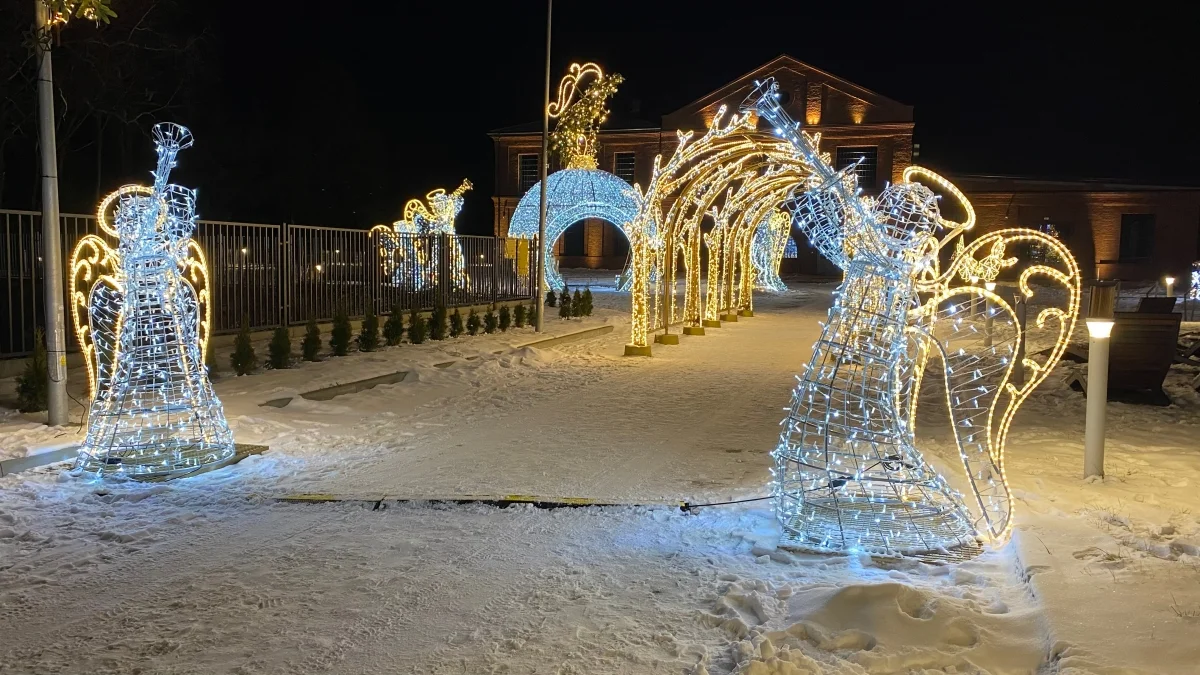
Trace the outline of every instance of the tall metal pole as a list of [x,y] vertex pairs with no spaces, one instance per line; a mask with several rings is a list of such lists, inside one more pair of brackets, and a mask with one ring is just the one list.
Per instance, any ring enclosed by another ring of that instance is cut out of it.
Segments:
[[39,138],[42,168],[42,205],[43,274],[48,380],[48,425],[55,426],[67,424],[67,411],[65,339],[59,205],[54,113],[52,64],[49,37],[45,32],[50,25],[49,9],[43,0],[35,0],[35,25],[39,63],[37,84],[39,111]]
[[546,251],[547,181],[549,118],[548,106],[550,101],[552,0],[547,0],[547,20],[544,99],[542,108],[543,114],[542,144],[540,162],[540,189],[538,250],[536,318],[535,331],[543,332],[546,285],[545,287]]

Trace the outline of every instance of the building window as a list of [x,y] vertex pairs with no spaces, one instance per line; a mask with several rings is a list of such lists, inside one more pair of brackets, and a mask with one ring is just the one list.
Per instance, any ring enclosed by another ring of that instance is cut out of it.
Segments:
[[877,147],[836,147],[835,164],[836,169],[840,170],[858,161],[859,162],[855,170],[858,178],[858,186],[866,190],[874,190],[877,186]]
[[1155,214],[1122,214],[1121,219],[1120,242],[1120,251],[1119,260],[1124,261],[1144,260],[1153,256],[1154,244]]
[[523,194],[533,187],[539,180],[539,172],[540,168],[537,154],[520,154],[518,157],[518,167],[519,191]]
[[635,152],[618,152],[614,154],[614,174],[620,178],[631,184],[635,181],[636,157]]

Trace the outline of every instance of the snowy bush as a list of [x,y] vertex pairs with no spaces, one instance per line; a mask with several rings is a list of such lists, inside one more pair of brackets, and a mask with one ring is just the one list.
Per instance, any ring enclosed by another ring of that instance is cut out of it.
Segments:
[[496,314],[495,307],[491,306],[485,314],[483,318],[484,328],[484,332],[488,334],[494,333],[496,331],[498,324],[498,318]]
[[440,341],[446,339],[448,330],[447,322],[448,322],[447,312],[445,307],[439,305],[433,311],[429,326],[429,336],[431,340]]
[[46,410],[47,406],[48,384],[48,355],[45,343],[44,331],[40,328],[36,328],[34,336],[35,343],[32,357],[26,362],[24,372],[17,379],[17,384],[19,407],[22,412],[33,412]]
[[249,374],[257,368],[257,357],[251,342],[250,328],[248,316],[243,315],[241,326],[236,338],[234,351],[231,357],[231,366],[237,375],[241,376]]
[[321,343],[321,337],[319,328],[315,318],[310,318],[306,325],[306,333],[301,345],[302,351],[302,358],[307,361],[317,361]]
[[481,327],[481,322],[475,310],[472,308],[466,322],[467,333],[472,336],[477,335]]
[[289,330],[282,326],[275,329],[272,339],[269,345],[269,363],[273,369],[284,369],[289,368],[292,357],[291,344]]
[[348,353],[352,330],[349,318],[344,307],[338,309],[334,317],[329,344],[332,351],[336,356],[344,356]]
[[379,345],[380,338],[378,318],[372,307],[368,307],[367,312],[362,323],[360,333],[357,339],[360,351],[370,352],[375,350]]
[[464,332],[464,325],[462,316],[458,308],[455,308],[453,312],[450,316],[450,320],[449,333],[451,337],[457,337]]
[[410,311],[408,334],[410,343],[415,344],[420,344],[425,341],[427,334],[427,326],[426,321],[415,308]]
[[404,335],[403,310],[400,304],[396,303],[392,308],[389,316],[385,323],[383,330],[384,339],[388,346],[395,346],[400,344]]

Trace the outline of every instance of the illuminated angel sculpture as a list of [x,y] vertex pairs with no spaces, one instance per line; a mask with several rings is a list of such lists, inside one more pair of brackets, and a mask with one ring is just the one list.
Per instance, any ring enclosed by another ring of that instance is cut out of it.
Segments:
[[418,199],[410,199],[405,205],[402,219],[391,226],[377,225],[371,230],[378,233],[380,250],[385,272],[395,284],[411,284],[416,291],[437,284],[441,237],[432,235],[447,235],[451,282],[456,287],[465,287],[468,283],[465,260],[454,230],[455,221],[463,206],[465,193],[474,186],[465,178],[461,185],[449,194],[442,188],[427,193],[425,203]]
[[[774,458],[774,494],[778,518],[790,540],[820,548],[900,554],[938,552],[1006,539],[1012,525],[1012,501],[1004,474],[1004,444],[1014,412],[1059,360],[1076,321],[1081,277],[1071,254],[1055,239],[1033,230],[992,231],[957,250],[943,269],[938,253],[974,226],[974,212],[959,190],[941,177],[917,166],[906,169],[903,182],[888,186],[874,201],[858,194],[853,166],[838,172],[779,104],[774,81],[762,82],[746,101],[816,169],[808,187],[788,204],[796,224],[822,254],[846,271],[814,352],[794,391]],[[950,420],[966,479],[953,485],[929,463],[916,446],[917,407],[924,377],[933,359],[940,359],[944,377],[924,383],[947,402]],[[1024,329],[1006,300],[981,286],[955,284],[1005,269],[1014,274],[1018,294],[1045,307]],[[961,201],[968,215],[962,224],[942,218],[935,193],[914,178],[922,178]],[[1016,270],[1018,258],[1005,256],[1006,245],[1052,249],[1054,265],[1037,263]],[[1023,357],[1023,346],[1035,330],[1046,333],[1052,346],[1037,359]]]
[[763,219],[754,231],[750,252],[755,271],[754,289],[779,293],[785,291],[787,287],[779,276],[779,269],[790,235],[791,219],[786,212],[774,209],[768,217]]
[[70,309],[90,378],[92,401],[88,416],[88,431],[75,466],[89,472],[139,477],[178,476],[233,457],[236,445],[207,375],[204,358],[211,324],[207,265],[199,245],[191,238],[196,228],[195,191],[167,182],[178,152],[192,144],[190,131],[176,124],[163,123],[153,127],[158,157],[153,186],[126,185],[104,198],[96,218],[101,232],[119,241],[115,249],[102,237],[87,234],[76,246],[70,262]]

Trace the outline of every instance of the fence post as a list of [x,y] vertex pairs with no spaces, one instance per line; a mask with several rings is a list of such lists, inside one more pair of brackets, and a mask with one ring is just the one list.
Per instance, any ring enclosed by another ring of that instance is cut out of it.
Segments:
[[281,306],[281,326],[288,327],[291,323],[291,315],[290,306],[291,296],[290,289],[292,257],[292,252],[290,244],[290,234],[287,222],[280,224],[280,242],[281,252],[279,258],[281,262],[279,272],[279,282]]
[[491,240],[492,244],[490,248],[491,274],[491,304],[495,304],[497,300],[498,272],[499,261],[502,257],[501,252],[502,252],[503,240],[494,236]]
[[454,282],[452,275],[452,265],[450,259],[451,252],[450,247],[450,234],[441,233],[436,236],[438,252],[438,258],[437,262],[438,268],[438,299],[435,303],[445,307],[450,304],[450,297]]

